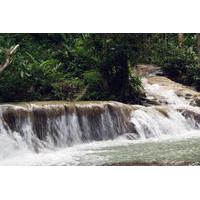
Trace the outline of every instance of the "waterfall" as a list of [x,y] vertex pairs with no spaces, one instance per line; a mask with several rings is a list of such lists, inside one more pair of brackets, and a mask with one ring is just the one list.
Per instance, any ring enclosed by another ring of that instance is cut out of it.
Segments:
[[139,109],[131,114],[131,122],[135,125],[137,133],[139,134],[140,138],[145,139],[153,137],[160,137],[164,135],[179,135],[190,131],[195,130],[195,125],[182,115],[182,113],[176,110],[168,108],[163,109],[165,110],[160,110],[157,108],[142,108],[144,109]]
[[157,105],[144,106],[136,105],[130,105],[117,102],[78,102],[74,103],[62,102],[36,102],[12,104],[0,104],[0,160],[10,157],[19,155],[23,152],[41,153],[44,149],[54,150],[67,148],[79,144],[84,144],[96,141],[100,141],[113,140],[122,137],[126,139],[136,140],[154,138],[160,138],[167,135],[172,137],[177,135],[190,134],[195,131],[198,132],[200,129],[200,111],[199,107],[190,105],[190,101],[177,95],[173,89],[170,89],[157,84],[149,84],[145,78],[143,82],[148,98],[157,102]]
[[70,104],[61,102],[59,103],[52,102],[50,103],[33,103],[22,105],[0,105],[0,134],[6,136],[12,141],[17,143],[20,137],[21,142],[25,143],[29,149],[38,152],[43,148],[51,148],[49,149],[64,147],[87,142],[94,141],[113,139],[127,132],[134,132],[134,127],[130,121],[130,114],[136,107],[115,102],[83,103]]

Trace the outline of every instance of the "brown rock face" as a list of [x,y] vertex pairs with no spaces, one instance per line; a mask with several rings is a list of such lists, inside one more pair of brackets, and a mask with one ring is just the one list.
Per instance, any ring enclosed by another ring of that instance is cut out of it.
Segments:
[[136,70],[137,74],[138,74],[143,77],[150,76],[148,75],[152,75],[155,74],[153,75],[159,74],[161,73],[160,68],[160,67],[152,65],[146,65],[140,64],[136,66]]
[[192,120],[195,124],[196,127],[199,127],[200,123],[200,113],[194,110],[187,109],[183,108],[180,108],[176,110],[180,112],[181,112],[183,116],[187,119],[188,119]]

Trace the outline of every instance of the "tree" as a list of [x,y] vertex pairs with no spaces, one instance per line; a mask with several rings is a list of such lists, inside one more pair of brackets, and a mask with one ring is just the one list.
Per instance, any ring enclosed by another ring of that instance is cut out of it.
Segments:
[[[102,80],[103,93],[108,94],[108,96],[120,101],[126,102],[129,101],[134,101],[140,95],[136,92],[136,88],[131,87],[135,84],[131,84],[131,81],[136,81],[131,75],[130,70],[130,66],[135,64],[140,56],[141,51],[140,50],[144,44],[143,45],[142,40],[143,34],[89,34],[87,38],[87,42],[83,43],[88,45],[84,49],[89,51],[88,55],[90,55],[95,61],[96,70],[101,74]],[[136,85],[141,86],[138,78]]]
[[197,33],[197,44],[198,56],[200,62],[200,33]]
[[[0,51],[0,60],[5,61],[0,67],[2,72],[8,68],[0,79],[0,101],[16,101],[39,100],[55,100],[63,99],[68,100],[79,99],[81,95],[81,100],[113,100],[125,102],[135,102],[139,103],[140,100],[139,95],[140,95],[141,83],[140,79],[130,71],[131,67],[139,61],[146,57],[146,51],[149,52],[151,40],[149,40],[151,34],[147,35],[139,34],[66,34],[0,34],[0,46],[5,49],[14,44],[20,44],[20,51],[13,60],[14,53],[18,47],[10,48],[4,59],[4,51]],[[12,62],[12,67],[7,66]]]

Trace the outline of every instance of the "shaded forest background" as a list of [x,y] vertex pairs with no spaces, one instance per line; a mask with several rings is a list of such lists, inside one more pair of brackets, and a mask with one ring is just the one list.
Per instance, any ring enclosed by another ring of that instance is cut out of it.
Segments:
[[60,34],[0,34],[0,60],[3,64],[8,56],[8,52],[11,46],[19,44],[19,47],[8,67],[0,74],[0,102],[32,101],[35,100],[67,100],[71,101],[82,100],[114,100],[123,102],[140,103],[144,98],[144,94],[140,78],[135,72],[134,68],[138,63],[156,65],[161,67],[165,75],[179,82],[193,86],[200,91],[200,67],[199,63],[200,51],[200,40],[199,34],[160,34],[156,33],[152,34]]

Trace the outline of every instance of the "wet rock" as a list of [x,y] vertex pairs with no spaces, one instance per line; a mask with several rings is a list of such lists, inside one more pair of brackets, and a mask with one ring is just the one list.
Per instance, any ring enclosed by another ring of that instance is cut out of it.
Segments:
[[138,75],[139,73],[139,75],[144,77],[149,76],[162,74],[162,70],[161,72],[160,67],[153,65],[146,65],[140,64],[136,66],[136,71]]
[[163,116],[169,118],[169,115],[166,109],[162,107],[157,107],[156,110],[160,112]]
[[[155,76],[151,77],[148,77],[144,79],[148,84],[153,85],[158,85],[163,88],[163,90],[169,91],[173,91],[177,97],[181,97],[190,103],[191,105],[196,106],[200,106],[200,93],[196,91],[195,90],[195,89],[191,87],[185,86],[179,83],[177,83],[165,77],[159,76]],[[154,100],[158,99],[157,100],[157,101],[160,105],[163,104],[167,104],[167,100],[168,100],[166,96],[164,100],[163,97],[159,95],[159,92],[155,97],[154,95]],[[148,92],[148,90],[146,95],[149,96]]]
[[197,127],[200,123],[200,113],[199,113],[196,111],[191,110],[187,109],[180,108],[176,110],[182,113],[181,114],[187,119],[190,119],[194,121],[196,124]]
[[185,94],[186,97],[191,97],[193,95],[190,93]]
[[126,133],[123,135],[126,139],[131,140],[135,140],[139,138],[139,135],[134,133]]
[[194,100],[194,101],[196,105],[196,106],[200,107],[200,97],[196,97]]

